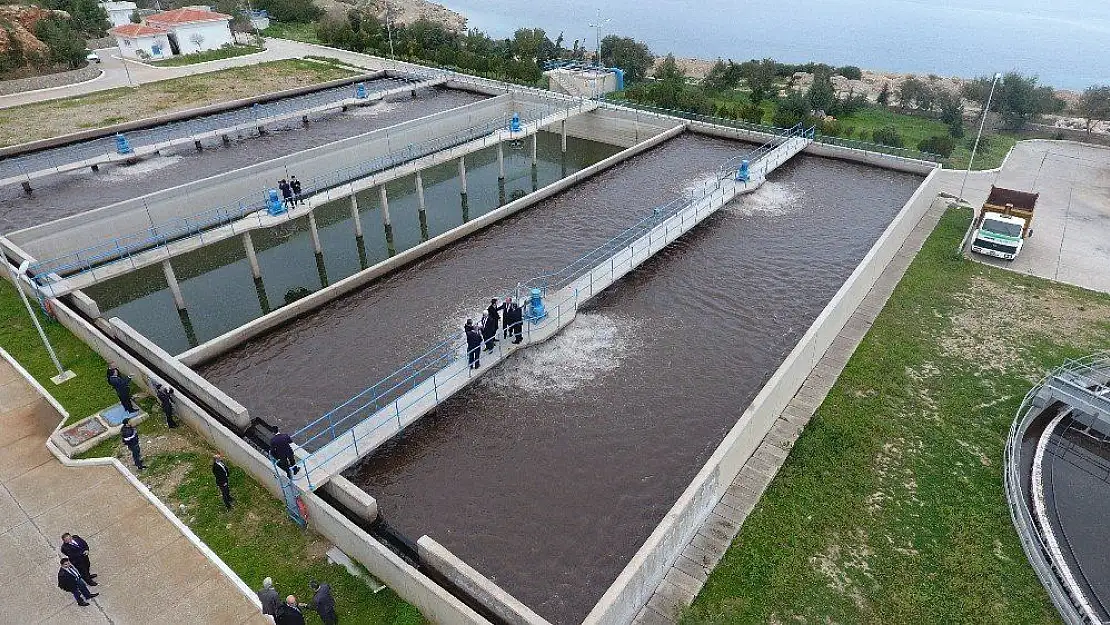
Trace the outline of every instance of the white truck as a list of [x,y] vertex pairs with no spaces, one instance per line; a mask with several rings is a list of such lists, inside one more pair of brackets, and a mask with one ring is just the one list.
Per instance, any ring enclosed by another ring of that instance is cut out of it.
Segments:
[[1012,190],[992,186],[991,192],[981,211],[970,247],[973,252],[1012,261],[1020,253],[1024,240],[1032,235],[1032,222],[1034,210],[1039,194]]

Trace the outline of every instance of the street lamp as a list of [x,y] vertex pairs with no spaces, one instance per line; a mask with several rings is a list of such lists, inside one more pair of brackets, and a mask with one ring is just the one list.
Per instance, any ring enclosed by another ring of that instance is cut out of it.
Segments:
[[982,134],[984,130],[986,119],[989,112],[996,86],[1002,77],[1002,73],[996,73],[993,79],[987,102],[984,108],[981,122],[976,139],[974,143],[959,195],[959,200],[964,201],[963,195]]
[[603,26],[609,23],[611,19],[601,20],[601,12],[599,8],[597,11],[597,22],[589,25],[590,28],[594,28],[596,31],[596,48],[595,65],[599,66],[601,65],[600,52],[600,31]]
[[3,260],[11,272],[15,288],[19,294],[34,325],[50,357],[59,374],[50,379],[56,384],[60,384],[77,376],[74,372],[64,369],[60,363],[55,352],[46,335],[25,293],[20,285],[20,276],[25,275],[27,269],[30,264],[29,260],[23,262],[16,271],[7,261]]
[[392,14],[391,3],[387,0],[386,5],[386,11],[387,31],[389,42],[391,59],[395,61],[394,45],[392,36],[391,25],[391,18]]

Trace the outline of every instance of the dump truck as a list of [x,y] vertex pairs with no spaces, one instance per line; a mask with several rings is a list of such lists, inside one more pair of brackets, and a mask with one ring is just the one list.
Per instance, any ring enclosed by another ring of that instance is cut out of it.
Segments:
[[992,186],[991,191],[980,212],[971,246],[972,252],[1012,261],[1019,254],[1024,240],[1032,235],[1032,222],[1035,207],[1039,194],[1019,191]]

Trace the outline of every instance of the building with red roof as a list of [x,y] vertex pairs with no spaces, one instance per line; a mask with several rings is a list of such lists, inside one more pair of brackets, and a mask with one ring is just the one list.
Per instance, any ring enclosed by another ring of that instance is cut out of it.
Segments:
[[142,24],[130,24],[114,27],[109,32],[117,38],[121,54],[126,57],[160,59],[179,54],[189,54],[235,44],[230,28],[232,16],[212,11],[205,7],[194,6],[157,13],[147,16]]

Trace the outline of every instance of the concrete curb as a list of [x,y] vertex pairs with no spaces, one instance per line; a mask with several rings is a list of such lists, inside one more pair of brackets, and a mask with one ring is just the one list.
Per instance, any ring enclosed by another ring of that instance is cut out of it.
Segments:
[[[47,440],[46,446],[59,462],[67,467],[114,466],[126,480],[173,525],[191,543],[232,582],[238,591],[248,598],[257,608],[261,609],[261,604],[255,592],[214,552],[131,472],[115,458],[71,459],[59,450],[52,440],[53,433]],[[59,402],[4,349],[0,347],[0,355],[45,399],[46,399],[63,418],[54,432],[58,431],[70,415]]]
[[[253,57],[267,53],[270,49],[264,48],[262,51],[220,59],[171,66],[161,65],[154,65],[144,62],[113,55],[112,58],[118,59],[124,62],[129,62],[156,70],[170,70],[185,67],[194,67],[203,66],[235,59],[241,59]],[[302,57],[289,57],[293,59],[299,59]],[[148,81],[152,83],[158,81]]]
[[[94,82],[104,77],[105,73],[101,68],[95,77],[77,82],[27,91],[21,91],[9,94],[0,95],[0,103],[3,103],[3,98],[17,95],[22,96],[29,94],[39,93],[52,91],[69,88]],[[15,105],[12,107],[0,107],[1,108],[11,108],[24,105]]]

